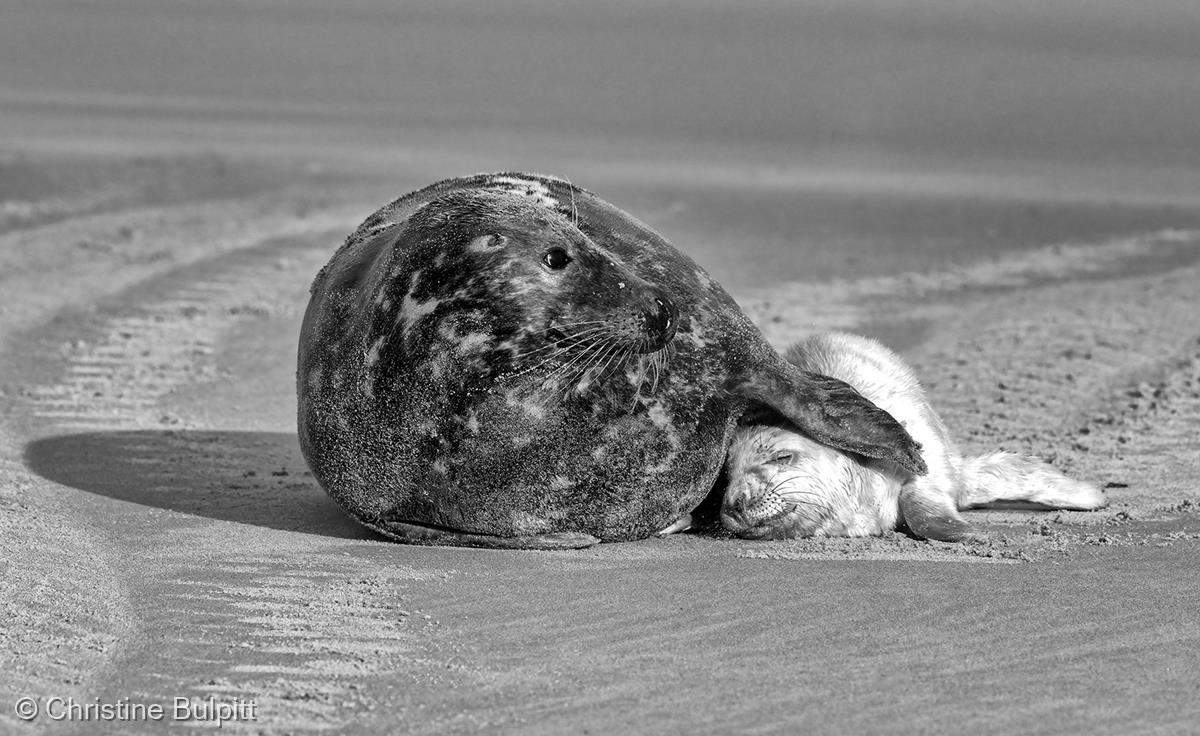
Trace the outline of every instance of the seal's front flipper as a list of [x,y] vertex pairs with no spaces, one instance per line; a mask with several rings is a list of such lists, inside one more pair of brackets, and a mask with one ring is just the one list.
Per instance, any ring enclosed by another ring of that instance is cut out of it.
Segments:
[[359,520],[366,526],[394,540],[410,544],[514,549],[579,549],[592,546],[600,542],[598,538],[582,533],[566,532],[546,534],[508,537],[486,534],[464,532],[456,530],[404,521],[384,519],[372,523]]
[[660,537],[676,533],[684,532],[692,528],[693,524],[693,519],[692,514],[688,513],[683,515],[673,523],[655,533],[656,535]]
[[929,540],[949,542],[963,542],[980,541],[985,537],[974,531],[971,526],[961,517],[949,498],[942,495],[923,494],[910,484],[902,488],[899,498],[900,516],[904,524],[914,536]]
[[762,403],[776,410],[814,440],[833,448],[872,458],[890,461],[917,475],[924,475],[928,471],[920,452],[921,447],[891,415],[874,404],[845,382],[824,375],[803,371],[780,359],[741,382],[735,389],[751,400]]

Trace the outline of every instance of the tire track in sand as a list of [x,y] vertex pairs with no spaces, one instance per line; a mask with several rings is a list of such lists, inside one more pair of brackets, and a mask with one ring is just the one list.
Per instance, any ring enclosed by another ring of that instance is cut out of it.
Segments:
[[[343,727],[351,714],[369,712],[397,679],[446,684],[461,677],[443,663],[429,663],[425,654],[437,623],[406,606],[405,589],[416,582],[438,582],[450,573],[416,570],[388,561],[382,573],[369,547],[391,550],[391,543],[356,543],[353,556],[345,552],[348,539],[369,537],[341,514],[308,477],[290,436],[229,432],[230,426],[205,427],[193,418],[164,414],[160,404],[177,391],[223,377],[213,353],[225,334],[255,319],[294,317],[304,307],[308,284],[346,230],[338,228],[261,241],[140,284],[89,313],[71,314],[51,335],[35,334],[29,360],[43,368],[60,363],[59,379],[26,391],[26,407],[42,438],[32,443],[26,459],[46,477],[94,493],[78,494],[73,515],[109,538],[113,565],[128,582],[137,635],[129,634],[106,689],[114,699],[130,696],[137,702],[170,704],[173,697],[255,700],[259,708],[255,727],[292,732]],[[265,505],[279,514],[273,529],[164,511],[196,502],[203,513],[208,495],[220,504]],[[296,534],[300,526],[322,534]],[[237,416],[223,415],[236,428]]]
[[836,280],[819,283],[802,282],[779,284],[741,295],[745,308],[771,342],[780,349],[813,332],[831,329],[849,329],[878,317],[899,312],[908,320],[933,320],[945,314],[955,295],[1007,291],[1072,280],[1093,280],[1161,272],[1200,258],[1200,231],[1167,229],[1096,243],[1063,243],[1011,254],[952,269],[922,273],[911,272],[854,280]]
[[[292,232],[330,227],[351,220],[322,193],[291,191],[235,201],[211,201],[241,190],[241,178],[206,159],[213,176],[200,175],[185,162],[136,161],[114,175],[107,158],[83,175],[74,161],[61,164],[70,196],[60,191],[58,177],[33,193],[28,190],[40,163],[13,173],[9,157],[0,162],[0,190],[42,196],[25,209],[36,216],[0,221],[0,415],[0,567],[4,568],[0,588],[6,623],[0,630],[0,663],[7,703],[30,693],[91,698],[96,673],[106,668],[136,634],[128,586],[114,570],[112,549],[86,514],[75,507],[75,497],[30,474],[21,460],[21,446],[38,433],[29,413],[28,385],[54,377],[63,359],[51,338],[63,321],[85,316],[98,300],[140,280],[203,255],[250,247],[262,232]],[[160,206],[166,201],[198,198],[205,201],[185,206]],[[0,725],[14,718],[7,710],[0,714]],[[6,216],[14,212],[6,198]]]

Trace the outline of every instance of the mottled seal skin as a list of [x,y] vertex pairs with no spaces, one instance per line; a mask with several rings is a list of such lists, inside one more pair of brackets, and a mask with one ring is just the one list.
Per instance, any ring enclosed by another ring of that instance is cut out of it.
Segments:
[[298,361],[299,437],[306,460],[325,490],[359,522],[404,542],[505,547],[568,547],[648,537],[698,504],[715,484],[736,419],[749,406],[768,405],[826,443],[923,473],[919,447],[895,420],[840,381],[799,371],[773,351],[727,293],[700,268],[648,227],[594,195],[563,180],[527,174],[494,174],[447,180],[398,199],[367,218],[317,276],[301,333]]
[[815,335],[791,348],[785,357],[800,368],[820,372],[846,381],[901,422],[921,446],[929,471],[920,477],[886,459],[860,458],[817,442],[786,421],[760,410],[744,416],[731,442],[727,469],[728,481],[721,509],[721,524],[738,535],[756,539],[820,536],[865,536],[881,534],[902,524],[918,537],[943,541],[965,541],[979,536],[957,511],[1000,502],[1021,502],[1044,508],[1095,510],[1107,504],[1102,490],[1086,482],[1070,479],[1036,458],[1001,451],[967,459],[958,451],[946,427],[928,401],[912,369],[880,342],[853,334],[832,332]]

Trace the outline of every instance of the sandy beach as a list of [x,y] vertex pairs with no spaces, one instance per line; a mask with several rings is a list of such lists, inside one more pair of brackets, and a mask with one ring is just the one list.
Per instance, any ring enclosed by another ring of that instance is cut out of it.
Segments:
[[[212,719],[172,720],[173,699],[255,704],[254,716],[222,724],[233,733],[1188,733],[1200,719],[1200,296],[1200,59],[1193,49],[1200,19],[1187,3],[1160,2],[1140,15],[1115,3],[979,5],[970,13],[950,3],[816,3],[586,5],[516,2],[482,13],[462,4],[352,2],[336,15],[313,1],[226,3],[49,0],[14,4],[0,32],[0,422],[0,731],[106,733],[212,730]],[[445,177],[504,168],[561,174],[650,223],[721,281],[779,349],[818,329],[852,329],[883,339],[910,360],[964,451],[1022,450],[1105,488],[1112,505],[1099,512],[971,511],[989,543],[936,544],[893,533],[879,538],[748,542],[714,532],[553,553],[395,545],[350,521],[308,474],[295,437],[295,349],[310,280],[357,223],[393,197]],[[54,719],[50,700],[168,705],[166,719]],[[31,697],[41,710],[26,722],[15,708]]]

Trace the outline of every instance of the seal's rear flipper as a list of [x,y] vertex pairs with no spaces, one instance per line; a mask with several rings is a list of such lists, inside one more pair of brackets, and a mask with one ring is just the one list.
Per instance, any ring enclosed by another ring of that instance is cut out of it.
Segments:
[[957,509],[950,505],[950,500],[939,495],[923,494],[918,490],[913,489],[910,485],[902,488],[899,498],[900,515],[904,524],[914,536],[930,540],[948,542],[967,542],[981,540],[983,536],[975,531],[958,513]]
[[398,520],[382,520],[372,523],[359,520],[366,526],[383,535],[400,542],[412,544],[513,549],[579,549],[592,546],[600,542],[598,538],[583,533],[565,532],[548,534],[508,537],[468,532]]
[[1108,502],[1103,491],[1092,484],[1069,478],[1038,458],[1001,451],[968,459],[963,464],[963,487],[958,504],[959,508],[969,508],[995,504],[1028,504],[1028,508],[1061,509],[1088,511],[1105,507]]
[[739,383],[735,389],[746,397],[771,407],[816,441],[831,447],[867,457],[891,461],[917,475],[926,474],[927,467],[919,452],[921,447],[891,415],[874,404],[845,382],[823,375],[800,370],[780,359],[774,363]]

